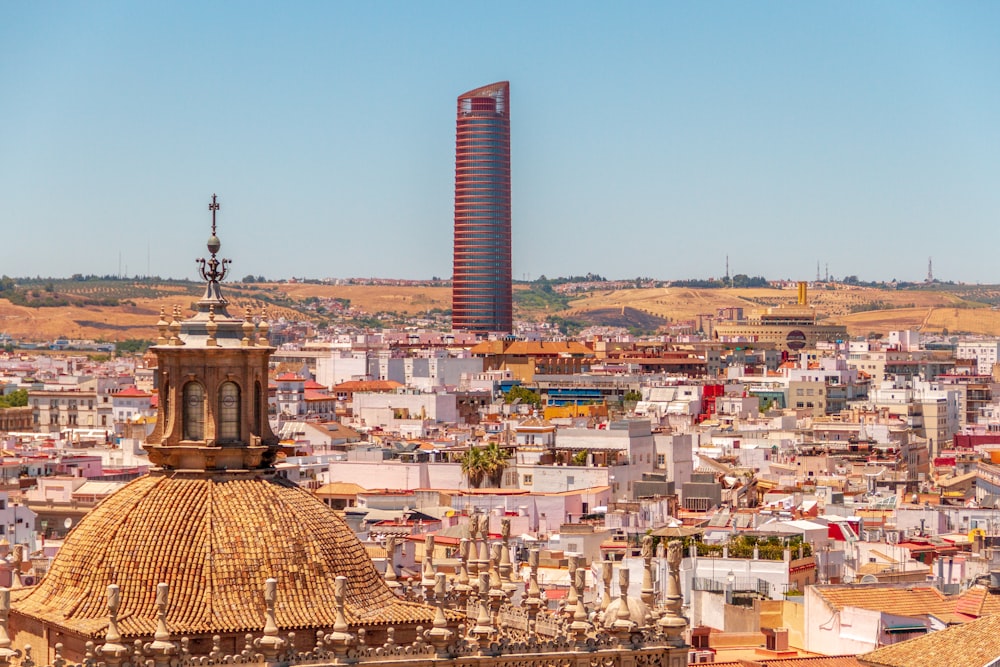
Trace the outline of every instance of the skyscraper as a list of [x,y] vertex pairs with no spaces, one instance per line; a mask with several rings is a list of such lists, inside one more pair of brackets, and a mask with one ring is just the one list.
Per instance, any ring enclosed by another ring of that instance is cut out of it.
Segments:
[[479,333],[512,331],[510,119],[509,82],[503,81],[472,90],[458,97],[457,110],[452,327],[457,330]]

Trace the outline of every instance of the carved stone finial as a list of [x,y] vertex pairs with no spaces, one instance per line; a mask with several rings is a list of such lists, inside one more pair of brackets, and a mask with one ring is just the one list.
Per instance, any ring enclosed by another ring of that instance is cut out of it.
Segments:
[[425,638],[435,649],[438,658],[445,658],[450,657],[448,648],[453,632],[447,629],[447,620],[444,613],[444,606],[446,594],[446,575],[438,572],[435,576],[434,596],[435,612],[433,628],[425,633]]
[[182,345],[183,343],[179,337],[181,329],[181,323],[180,319],[181,315],[180,307],[174,304],[172,314],[172,319],[169,325],[170,335],[169,344],[175,346]]
[[215,319],[215,305],[211,304],[209,307],[208,316],[208,321],[206,324],[206,328],[208,335],[206,343],[207,347],[214,347],[218,345],[216,335],[219,326]]
[[279,631],[275,617],[275,607],[277,595],[277,580],[269,577],[265,582],[264,596],[265,606],[265,624],[263,630],[263,636],[255,641],[254,645],[259,648],[268,663],[274,661],[285,645],[285,640],[279,637]]
[[421,584],[425,591],[425,598],[429,598],[431,589],[435,586],[435,570],[433,561],[435,546],[434,534],[427,534],[425,538],[423,558],[421,572]]
[[606,611],[611,601],[611,589],[613,577],[613,562],[610,560],[604,560],[602,563],[602,577],[603,591],[601,607],[602,612]]
[[268,314],[266,304],[262,309],[260,321],[257,326],[257,344],[264,345],[268,345],[268,335],[270,326],[267,320]]
[[252,314],[251,309],[248,305],[245,309],[244,321],[241,327],[243,334],[241,341],[241,346],[246,347],[254,345],[255,343],[254,337],[255,327],[252,321]]
[[683,547],[681,541],[673,540],[668,543],[667,554],[668,572],[665,598],[666,604],[666,610],[657,622],[658,627],[665,636],[668,644],[672,646],[682,646],[684,643],[683,634],[688,623],[681,613],[682,599],[680,580],[680,569],[683,553]]
[[338,662],[345,662],[348,651],[355,642],[354,636],[348,632],[349,628],[344,612],[347,583],[347,576],[338,576],[335,580],[335,589],[336,615],[332,633],[326,636],[326,643],[331,646]]
[[169,339],[169,323],[166,318],[165,306],[161,306],[159,316],[159,321],[157,322],[158,334],[157,345],[164,345],[168,343]]
[[386,555],[386,569],[384,577],[387,585],[395,591],[400,585],[397,580],[397,575],[395,571],[395,559],[396,535],[390,533],[386,537],[385,543]]
[[96,649],[96,654],[104,658],[111,667],[115,667],[123,662],[131,649],[121,644],[121,636],[117,624],[118,613],[120,606],[120,592],[117,584],[110,584],[107,589],[107,604],[109,615],[109,622],[105,637],[105,643]]
[[480,655],[488,655],[492,637],[496,632],[492,624],[488,606],[489,572],[479,572],[479,610],[475,624],[471,631],[472,636],[478,641]]
[[173,656],[179,652],[176,644],[170,641],[170,632],[167,626],[166,619],[169,591],[169,584],[160,582],[157,586],[156,602],[157,614],[157,622],[154,634],[154,641],[143,646],[143,653],[152,657],[154,664],[158,667],[167,667]]

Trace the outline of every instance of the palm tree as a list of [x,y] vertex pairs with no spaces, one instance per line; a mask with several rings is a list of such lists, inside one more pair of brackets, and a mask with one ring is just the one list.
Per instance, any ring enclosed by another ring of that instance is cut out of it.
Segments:
[[470,487],[475,488],[482,486],[483,482],[487,482],[493,487],[500,487],[504,470],[507,464],[507,456],[497,443],[493,442],[483,448],[473,445],[462,457],[460,461],[462,471],[465,476]]
[[475,488],[481,485],[485,476],[485,461],[484,450],[472,445],[469,449],[462,457],[460,461],[462,471],[466,478],[470,488]]
[[496,442],[492,442],[484,449],[485,466],[484,472],[486,478],[490,483],[492,487],[500,487],[501,485],[503,474],[507,464],[507,454]]

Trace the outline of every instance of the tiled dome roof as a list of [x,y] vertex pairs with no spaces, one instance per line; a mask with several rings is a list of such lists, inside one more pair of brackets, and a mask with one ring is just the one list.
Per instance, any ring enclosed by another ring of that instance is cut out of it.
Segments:
[[265,622],[263,593],[267,577],[278,579],[276,618],[281,629],[330,628],[335,622],[334,578],[347,576],[346,619],[352,626],[431,624],[433,608],[400,600],[388,589],[357,537],[334,512],[305,490],[276,475],[261,472],[241,474],[155,473],[139,478],[111,496],[81,520],[67,538],[42,582],[12,605],[17,612],[98,637],[107,626],[106,588],[111,582],[121,586],[120,632],[126,637],[152,635],[156,620],[155,594],[158,581],[170,584],[167,624],[177,635],[260,630]]

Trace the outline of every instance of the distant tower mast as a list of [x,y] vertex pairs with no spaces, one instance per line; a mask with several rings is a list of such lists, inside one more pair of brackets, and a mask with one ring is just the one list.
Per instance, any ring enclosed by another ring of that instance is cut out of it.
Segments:
[[730,281],[729,257],[728,254],[727,256],[726,254],[726,259],[725,274],[726,282],[729,283]]
[[817,263],[816,278],[816,282],[820,282],[821,278],[820,266],[820,262],[818,259]]
[[933,282],[934,278],[933,277],[932,261],[932,257],[928,257],[928,263],[927,276],[926,281],[929,283]]

